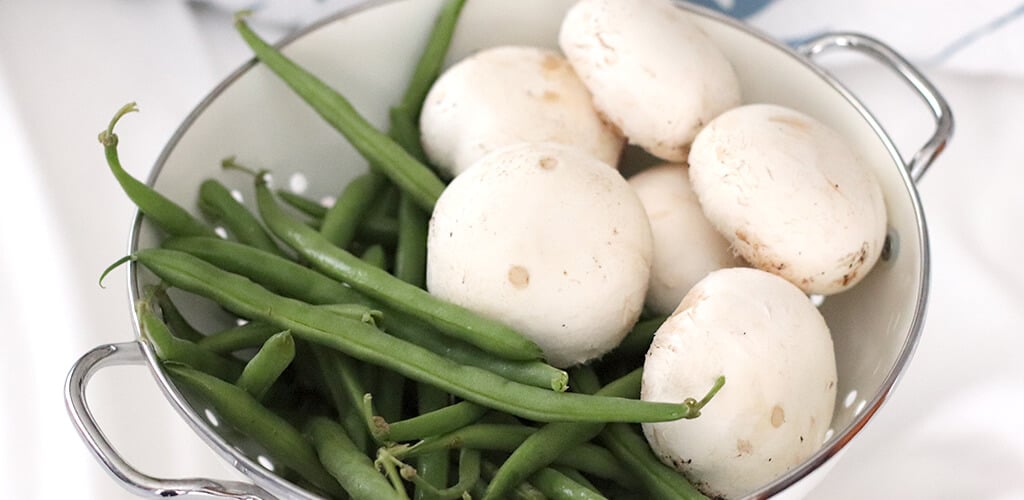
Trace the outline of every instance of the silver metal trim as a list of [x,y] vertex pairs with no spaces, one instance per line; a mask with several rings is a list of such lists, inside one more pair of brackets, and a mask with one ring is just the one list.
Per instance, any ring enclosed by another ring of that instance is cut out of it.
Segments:
[[71,368],[65,384],[65,404],[74,426],[89,449],[110,475],[127,490],[138,496],[164,498],[191,495],[203,497],[243,500],[268,500],[273,497],[256,485],[232,481],[216,481],[204,478],[184,479],[167,479],[155,478],[139,471],[125,461],[107,439],[98,425],[88,405],[85,395],[89,380],[96,371],[108,366],[131,365],[141,366],[148,364],[141,343],[137,341],[101,345],[84,354]]
[[953,134],[954,122],[950,106],[937,89],[923,74],[897,52],[880,41],[872,37],[857,33],[842,32],[826,34],[808,41],[796,48],[797,52],[809,58],[822,53],[838,49],[848,49],[868,55],[894,71],[917,92],[919,96],[928,106],[935,120],[936,128],[933,134],[923,147],[916,152],[909,162],[905,162],[913,181],[919,181],[928,168],[944,149]]

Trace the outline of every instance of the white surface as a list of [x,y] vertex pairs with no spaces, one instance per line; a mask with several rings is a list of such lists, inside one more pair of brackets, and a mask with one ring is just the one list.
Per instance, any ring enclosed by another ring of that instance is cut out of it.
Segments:
[[[143,110],[122,123],[122,159],[132,173],[143,177],[178,123],[212,86],[248,56],[223,13],[178,2],[133,0],[49,1],[10,0],[0,3],[0,169],[5,174],[0,187],[0,325],[7,341],[0,353],[0,480],[6,498],[33,499],[67,498],[102,499],[132,498],[104,474],[72,430],[60,400],[63,378],[74,359],[94,345],[130,339],[124,272],[112,274],[104,291],[95,284],[100,270],[125,252],[132,209],[107,171],[96,136],[114,110],[128,100],[137,100]],[[1018,359],[1024,344],[1024,272],[1016,262],[1024,217],[1020,140],[1024,132],[1024,59],[1008,51],[1024,37],[1020,18],[1007,24],[997,37],[984,38],[948,56],[941,55],[953,34],[987,22],[1014,7],[1010,2],[962,2],[954,8],[885,12],[858,6],[848,11],[818,8],[810,0],[780,0],[754,20],[785,37],[804,36],[825,27],[862,30],[878,36],[926,65],[924,69],[952,103],[958,125],[953,142],[920,186],[932,237],[933,283],[926,330],[910,370],[887,405],[853,443],[812,498],[1024,498],[1024,428],[1018,419],[1024,406],[1024,371]],[[143,368],[111,369],[95,378],[92,401],[110,438],[139,469],[155,475],[234,477],[232,469],[207,450],[170,409]],[[838,72],[858,90],[906,152],[925,139],[929,126],[922,107],[877,66],[849,66]],[[272,37],[283,32],[277,27],[260,31]],[[925,17],[912,28],[904,22]]]

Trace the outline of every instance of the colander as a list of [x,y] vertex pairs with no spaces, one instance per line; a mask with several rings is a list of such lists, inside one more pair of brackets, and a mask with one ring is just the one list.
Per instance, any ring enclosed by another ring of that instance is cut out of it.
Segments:
[[[887,203],[889,230],[883,257],[869,275],[852,290],[830,297],[820,306],[833,334],[839,378],[835,416],[825,442],[811,458],[755,492],[751,497],[803,496],[817,483],[892,393],[895,383],[907,368],[921,332],[927,296],[929,269],[928,235],[915,183],[940,153],[952,134],[952,117],[946,101],[926,78],[895,51],[868,36],[850,33],[824,34],[794,49],[725,16],[686,4],[680,4],[729,57],[740,78],[745,102],[770,102],[801,110],[832,127],[849,140],[878,178]],[[216,423],[216,416],[203,403],[179,391],[161,367],[151,346],[139,336],[138,317],[131,318],[136,340],[100,346],[84,354],[70,370],[65,390],[67,408],[78,431],[105,469],[130,492],[149,497],[195,496],[221,498],[318,498],[272,472],[274,464],[247,440]],[[232,154],[249,164],[273,169],[275,185],[321,199],[335,195],[342,185],[367,169],[365,160],[262,65],[249,61],[217,86],[191,113],[169,141],[151,172],[149,184],[186,207],[196,207],[198,186],[205,178],[218,178],[248,201],[252,181],[220,169],[219,160]],[[399,1],[367,1],[296,33],[280,44],[286,53],[342,92],[376,125],[386,127],[387,108],[399,98],[442,0],[403,0]],[[171,404],[205,442],[252,481],[248,483],[195,479],[160,479],[139,472],[119,456],[96,424],[83,394],[91,374],[103,367],[126,364],[147,366]],[[814,56],[827,50],[863,53],[890,69],[917,93],[934,118],[935,130],[926,144],[906,160],[866,108],[844,87],[815,63]],[[487,46],[521,44],[556,48],[558,26],[571,0],[471,0],[465,9],[449,55],[451,62]],[[207,302],[193,300],[181,305],[197,326],[211,332],[233,321]],[[130,234],[130,251],[157,244],[156,232],[141,218],[136,218]],[[133,304],[139,300],[141,287],[152,278],[135,265],[129,267],[129,291]]]

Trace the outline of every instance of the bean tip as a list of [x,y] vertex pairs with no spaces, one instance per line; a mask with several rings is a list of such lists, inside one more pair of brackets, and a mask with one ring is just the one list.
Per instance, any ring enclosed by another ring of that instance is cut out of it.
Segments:
[[122,257],[118,259],[107,267],[101,274],[98,280],[98,284],[100,288],[105,289],[104,280],[108,274],[125,263],[131,261],[135,260],[135,255],[128,255]]
[[253,12],[251,9],[241,9],[243,10],[236,11],[233,17],[233,20],[236,26],[244,24],[248,18],[252,16]]

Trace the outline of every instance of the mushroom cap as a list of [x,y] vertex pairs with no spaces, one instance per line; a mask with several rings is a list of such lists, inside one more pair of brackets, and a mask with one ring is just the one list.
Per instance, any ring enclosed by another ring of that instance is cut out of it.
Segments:
[[709,220],[730,242],[735,250],[754,266],[786,278],[808,293],[834,294],[853,286],[867,274],[879,257],[886,234],[886,210],[880,186],[858,156],[836,132],[803,113],[776,105],[757,104],[736,108],[719,116],[700,133],[694,143],[689,158],[691,183]]
[[743,260],[735,256],[727,240],[719,234],[703,214],[697,198],[690,186],[686,164],[662,164],[647,169],[627,179],[645,207],[652,229],[654,249],[649,288],[645,304],[657,314],[668,314],[674,311],[689,290],[710,272],[722,268],[744,266]]
[[667,0],[580,0],[569,10],[563,21],[559,36],[560,47],[583,82],[592,93],[596,108],[628,138],[629,142],[666,161],[681,162],[686,160],[689,145],[701,127],[723,111],[740,104],[740,85],[731,64],[709,38],[682,10],[675,7]]
[[443,73],[433,85],[426,98],[420,117],[421,141],[428,158],[448,175],[457,176],[484,155],[498,148],[520,142],[554,142],[578,147],[612,166],[616,165],[625,140],[596,113],[589,93],[565,59],[557,52],[533,47],[503,46],[484,50],[462,60]]
[[753,491],[802,462],[820,448],[831,422],[836,394],[837,373],[832,338],[821,314],[798,288],[775,275],[751,268],[734,268],[714,271],[692,289],[674,313],[656,333],[644,365],[641,399],[648,401],[680,402],[689,397],[701,398],[721,374],[727,378],[724,386],[695,419],[643,425],[644,433],[653,450],[663,462],[681,471],[708,496],[736,497]]
[[492,152],[452,181],[437,202],[430,223],[427,247],[427,286],[430,293],[513,327],[540,345],[549,363],[564,368],[597,357],[617,345],[639,317],[647,287],[652,252],[650,228],[643,207],[628,184],[614,168],[574,148],[550,143],[523,143]]

